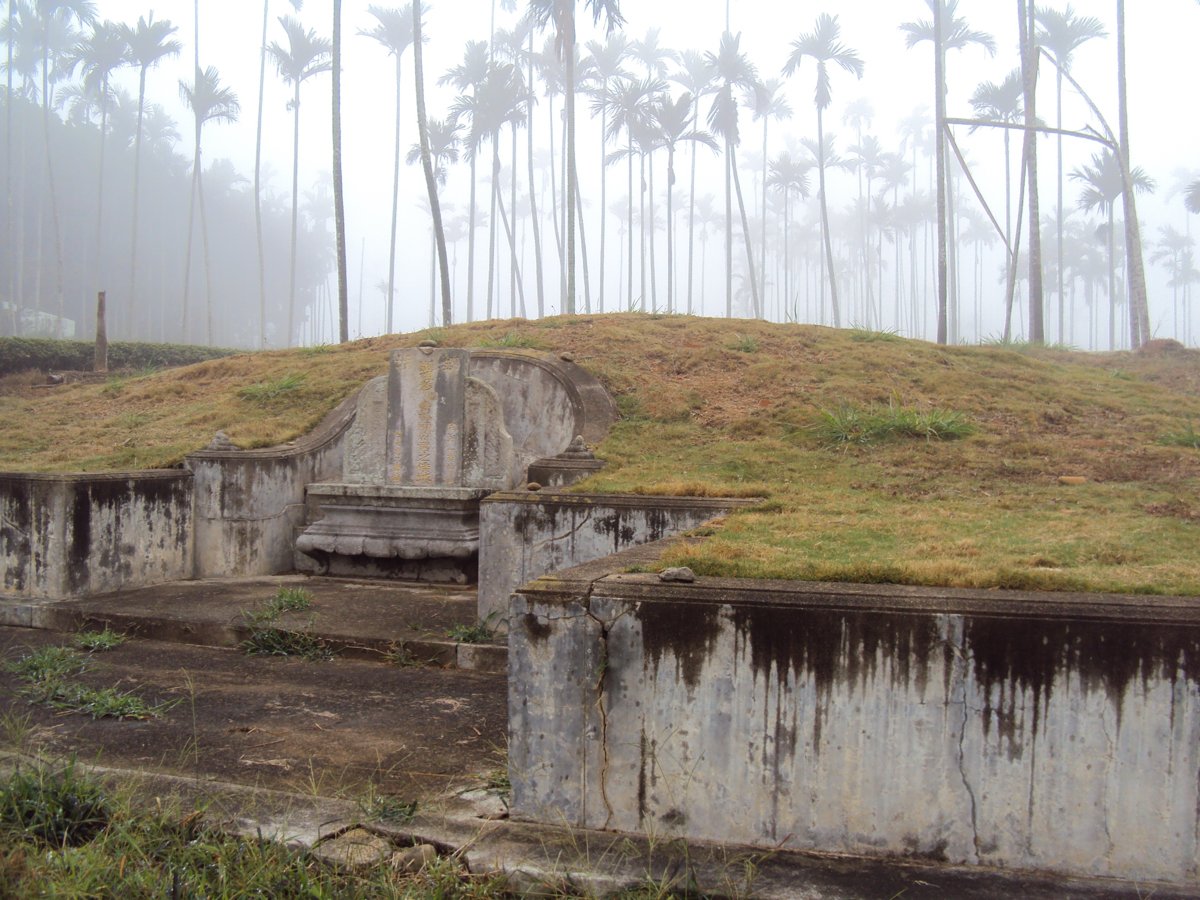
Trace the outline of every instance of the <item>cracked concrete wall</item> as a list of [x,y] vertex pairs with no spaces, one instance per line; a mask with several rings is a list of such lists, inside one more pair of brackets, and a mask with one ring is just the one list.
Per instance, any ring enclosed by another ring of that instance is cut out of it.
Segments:
[[1197,855],[1200,844],[1200,610],[1190,600],[1096,597],[1041,598],[1020,594],[751,583],[704,579],[690,587],[659,584],[652,576],[612,575],[581,585],[568,576],[529,585],[514,597],[510,647],[510,757],[516,815],[547,822],[726,842],[1200,885]]
[[189,578],[192,566],[192,509],[191,474],[177,471],[147,471],[114,475],[0,475],[0,594],[33,599],[67,599]]
[[534,492],[497,492],[484,499],[480,506],[479,616],[502,624],[507,618],[509,600],[516,588],[537,577],[617,553],[627,548],[673,536],[696,527],[739,506],[746,506],[754,501],[717,498],[658,497],[612,494],[569,494],[546,491]]

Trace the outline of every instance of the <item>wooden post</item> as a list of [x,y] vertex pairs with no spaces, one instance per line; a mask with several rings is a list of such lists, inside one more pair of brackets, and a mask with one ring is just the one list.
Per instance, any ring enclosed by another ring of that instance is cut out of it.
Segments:
[[106,292],[100,291],[98,295],[96,322],[95,350],[93,372],[108,372],[108,345],[106,329]]

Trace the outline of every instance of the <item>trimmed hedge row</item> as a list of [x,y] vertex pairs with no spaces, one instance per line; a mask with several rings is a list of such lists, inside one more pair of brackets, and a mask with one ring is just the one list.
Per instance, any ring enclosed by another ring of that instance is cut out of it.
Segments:
[[[94,359],[94,345],[90,342],[25,338],[0,338],[0,376],[31,370],[48,371],[91,371]],[[110,369],[130,369],[139,370],[177,367],[232,355],[239,351],[198,346],[125,342],[111,342],[108,348],[108,362]]]

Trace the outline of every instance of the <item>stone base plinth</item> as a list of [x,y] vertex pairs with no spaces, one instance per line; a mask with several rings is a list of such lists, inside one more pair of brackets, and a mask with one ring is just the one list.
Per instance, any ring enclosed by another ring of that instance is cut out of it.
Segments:
[[322,574],[365,575],[411,580],[456,581],[474,580],[479,552],[479,504],[487,490],[454,488],[419,488],[389,485],[311,484],[306,491],[306,527],[295,543],[297,570]]

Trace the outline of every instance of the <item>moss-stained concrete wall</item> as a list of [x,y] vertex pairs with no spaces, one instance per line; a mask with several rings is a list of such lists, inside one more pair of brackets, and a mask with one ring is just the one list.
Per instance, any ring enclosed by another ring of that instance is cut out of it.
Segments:
[[752,505],[756,501],[724,498],[660,497],[617,494],[572,494],[547,491],[494,492],[480,504],[479,613],[481,619],[504,619],[511,595],[518,586],[543,575],[606,557],[629,548],[661,540],[696,527],[735,508]]
[[187,578],[192,571],[192,477],[183,471],[151,471],[114,475],[50,475],[0,474],[0,590],[6,595],[30,599],[78,597]]
[[570,573],[529,585],[514,597],[510,635],[510,770],[518,816],[559,824],[865,855],[883,855],[1200,886],[1200,600],[1058,595],[708,580],[689,585],[663,584],[654,576],[591,574],[574,581]]

